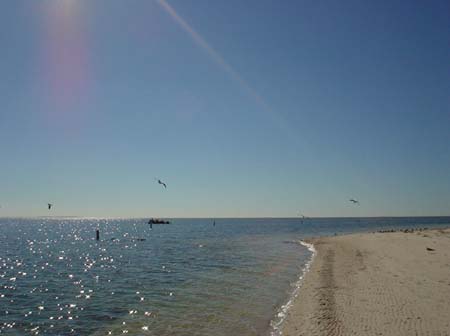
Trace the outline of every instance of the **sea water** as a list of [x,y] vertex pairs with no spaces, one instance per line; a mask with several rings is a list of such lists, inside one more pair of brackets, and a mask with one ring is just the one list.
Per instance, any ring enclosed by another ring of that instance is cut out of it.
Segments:
[[[265,335],[276,334],[312,256],[312,247],[298,243],[305,237],[408,227],[438,227],[450,225],[450,217],[394,218],[241,219],[172,219],[170,225],[148,225],[146,219],[40,218],[0,218],[0,334],[11,335],[160,335]],[[96,241],[96,230],[100,231],[100,240]]]

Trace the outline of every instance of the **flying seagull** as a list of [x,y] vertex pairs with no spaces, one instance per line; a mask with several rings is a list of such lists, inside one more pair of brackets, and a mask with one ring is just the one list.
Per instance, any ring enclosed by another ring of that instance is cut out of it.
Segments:
[[50,210],[52,208],[53,204],[49,203],[48,204],[48,210]]
[[159,179],[156,179],[158,183],[159,184],[163,185],[166,189],[167,187],[167,185]]
[[349,201],[353,203],[354,204],[355,204],[359,205],[359,201],[354,199],[350,199]]

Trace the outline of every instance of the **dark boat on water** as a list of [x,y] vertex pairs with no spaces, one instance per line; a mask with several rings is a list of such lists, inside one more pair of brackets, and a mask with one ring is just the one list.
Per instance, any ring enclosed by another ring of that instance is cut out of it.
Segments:
[[153,218],[149,220],[148,224],[170,224],[170,221],[166,221],[158,219],[155,219]]

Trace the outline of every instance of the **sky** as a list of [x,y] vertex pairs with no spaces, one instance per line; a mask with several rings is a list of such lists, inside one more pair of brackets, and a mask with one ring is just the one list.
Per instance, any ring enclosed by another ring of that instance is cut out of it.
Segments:
[[[296,217],[300,213],[309,216],[401,216],[450,215],[450,1],[381,1],[232,0],[95,0],[13,0],[0,3],[0,216],[193,217]],[[156,182],[155,177],[167,182],[167,190]],[[350,197],[360,200],[360,206],[349,203]],[[55,204],[49,212],[47,202]]]

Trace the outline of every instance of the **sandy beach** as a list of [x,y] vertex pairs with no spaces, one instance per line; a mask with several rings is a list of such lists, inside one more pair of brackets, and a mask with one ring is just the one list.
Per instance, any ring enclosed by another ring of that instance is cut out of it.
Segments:
[[282,331],[284,336],[317,335],[450,335],[450,229],[407,232],[354,234],[350,235],[312,239],[307,242],[314,243],[317,253],[310,270],[307,274],[299,293],[287,315]]

